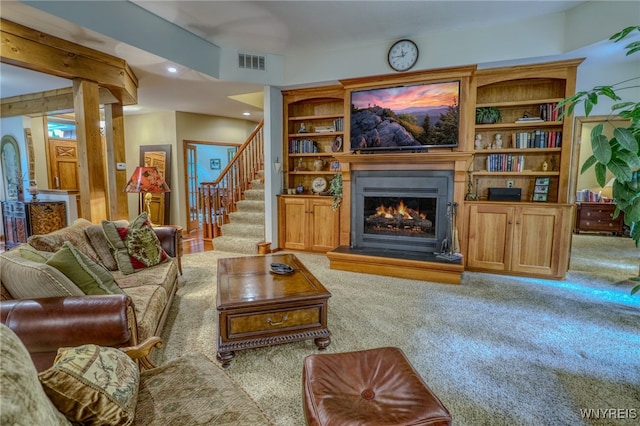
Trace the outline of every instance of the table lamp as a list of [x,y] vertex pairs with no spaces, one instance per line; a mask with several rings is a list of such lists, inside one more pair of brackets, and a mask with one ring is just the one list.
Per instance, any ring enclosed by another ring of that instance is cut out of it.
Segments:
[[171,191],[164,179],[156,167],[144,166],[137,166],[130,178],[123,191],[129,193],[135,193],[144,194],[144,210],[146,211],[150,224],[151,222],[151,210],[150,205],[153,192],[154,193],[165,193]]

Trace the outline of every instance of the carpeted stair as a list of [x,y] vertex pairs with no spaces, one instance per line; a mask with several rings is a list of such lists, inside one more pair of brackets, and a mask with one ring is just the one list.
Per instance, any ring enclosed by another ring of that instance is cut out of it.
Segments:
[[245,191],[245,199],[237,202],[237,211],[230,213],[230,222],[223,225],[221,231],[222,235],[213,239],[213,244],[214,250],[227,252],[247,254],[258,254],[258,243],[263,242],[265,233],[264,220],[265,213],[264,194],[264,185],[261,180],[262,172],[259,172],[259,177],[251,182],[251,189]]

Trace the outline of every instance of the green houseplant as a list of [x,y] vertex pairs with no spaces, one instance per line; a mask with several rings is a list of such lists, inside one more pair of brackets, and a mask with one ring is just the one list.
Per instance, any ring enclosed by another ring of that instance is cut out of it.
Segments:
[[498,108],[494,107],[480,107],[476,109],[476,124],[492,124],[498,122],[502,117],[501,112]]
[[[618,117],[629,120],[629,128],[618,127],[608,119],[596,125],[590,135],[593,153],[582,166],[581,174],[593,167],[598,184],[603,188],[606,183],[606,174],[608,169],[614,176],[613,199],[616,205],[614,217],[618,216],[620,212],[624,212],[624,223],[630,227],[630,235],[637,247],[640,241],[640,100],[623,100],[619,93],[624,90],[638,87],[640,75],[631,79],[609,86],[598,86],[588,91],[581,91],[559,103],[558,108],[562,108],[562,116],[571,115],[576,105],[580,103],[584,103],[585,115],[588,116],[601,97],[609,98],[615,102],[611,109],[610,118]],[[640,32],[640,26],[630,26],[610,37],[613,42],[620,42],[631,34]],[[634,41],[625,46],[627,56],[640,51],[640,41]],[[602,133],[606,126],[613,126],[613,137],[610,139]],[[632,295],[640,290],[640,285],[636,285],[631,291]],[[633,281],[640,281],[640,277],[634,277]]]
[[332,209],[335,211],[340,207],[342,199],[343,193],[343,187],[342,174],[339,172],[334,174],[334,175],[330,182],[329,193],[332,195],[333,199]]

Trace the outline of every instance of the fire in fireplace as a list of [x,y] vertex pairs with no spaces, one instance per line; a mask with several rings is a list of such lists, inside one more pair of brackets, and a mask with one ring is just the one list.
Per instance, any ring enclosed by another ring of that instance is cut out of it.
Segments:
[[450,228],[447,212],[448,203],[453,202],[453,171],[433,170],[406,170],[392,171],[368,170],[352,172],[351,249],[398,251],[402,253],[434,253],[440,251],[443,241],[448,237],[447,233]]
[[404,199],[393,197],[365,197],[365,211],[364,234],[380,234],[400,236],[435,238],[434,218],[436,211],[435,198],[408,198],[406,204]]

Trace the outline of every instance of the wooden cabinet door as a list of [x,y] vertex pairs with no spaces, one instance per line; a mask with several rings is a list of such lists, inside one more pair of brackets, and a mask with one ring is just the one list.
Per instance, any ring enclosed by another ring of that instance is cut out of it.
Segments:
[[467,259],[467,266],[473,268],[480,268],[495,271],[506,271],[510,270],[512,241],[512,229],[514,214],[514,210],[511,206],[497,205],[470,205],[468,213],[469,221]]
[[283,248],[297,250],[306,250],[307,219],[306,208],[306,199],[301,197],[299,198],[284,198],[281,200],[283,204],[284,230],[284,241],[282,242]]
[[529,274],[552,276],[558,276],[560,238],[563,228],[563,213],[561,208],[554,208],[547,206],[523,206],[516,209],[515,223],[513,235],[513,254],[511,267],[512,271]]
[[311,199],[307,201],[309,205],[308,210],[310,217],[311,225],[309,228],[310,236],[309,241],[310,245],[308,249],[315,252],[326,252],[332,250],[338,245],[339,237],[339,213],[332,210],[332,201],[323,199]]

